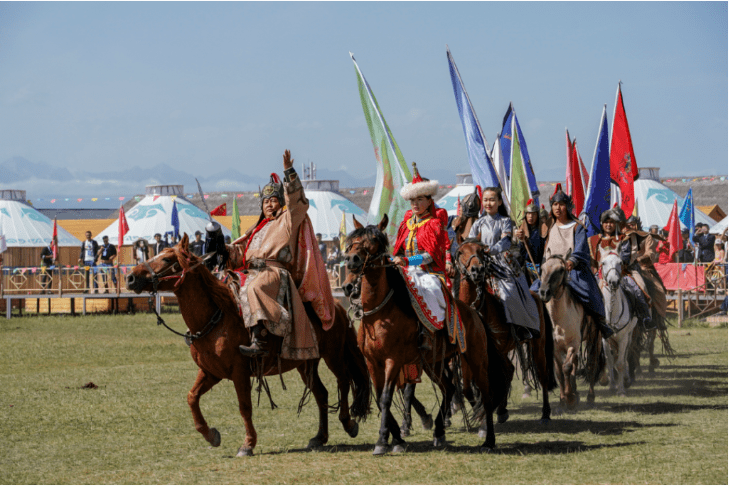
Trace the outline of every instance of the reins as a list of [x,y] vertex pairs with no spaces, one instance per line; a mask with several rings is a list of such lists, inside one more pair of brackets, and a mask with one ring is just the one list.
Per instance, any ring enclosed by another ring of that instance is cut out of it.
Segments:
[[389,255],[384,251],[374,255],[367,253],[362,267],[362,271],[358,274],[353,283],[355,290],[351,293],[349,298],[350,302],[350,310],[348,310],[348,315],[351,327],[353,320],[361,320],[363,316],[369,316],[375,314],[384,308],[394,294],[394,289],[391,289],[380,304],[368,311],[364,311],[361,296],[355,299],[353,296],[361,292],[361,282],[364,272],[368,269],[392,267],[395,263],[382,263],[378,265],[372,264],[368,265],[368,262],[383,258]]

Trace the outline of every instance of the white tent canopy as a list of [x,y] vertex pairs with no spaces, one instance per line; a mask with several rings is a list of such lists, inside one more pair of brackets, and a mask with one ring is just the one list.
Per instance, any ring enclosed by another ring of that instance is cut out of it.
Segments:
[[[684,199],[657,180],[659,171],[655,168],[640,168],[641,177],[634,182],[634,192],[639,216],[643,225],[643,229],[647,231],[651,225],[657,225],[662,229],[668,222],[674,201],[678,199],[678,211],[681,209]],[[701,222],[711,226],[715,223],[710,217],[699,210],[695,208],[695,223]]]
[[462,200],[468,195],[473,193],[475,188],[471,174],[456,174],[457,184],[453,189],[435,203],[440,208],[446,209],[449,216],[456,216],[458,209],[458,205],[459,199]]
[[338,193],[329,191],[315,190],[311,190],[307,188],[306,193],[310,205],[307,213],[311,221],[315,233],[321,233],[323,241],[330,241],[339,236],[340,229],[342,218],[342,214],[345,213],[346,229],[347,234],[354,230],[354,224],[352,220],[352,215],[356,216],[360,223],[365,224],[367,220],[367,212],[360,208],[350,200]]
[[721,235],[726,229],[728,224],[729,216],[728,216],[723,219],[711,227],[710,228],[710,233],[712,234],[716,234]]
[[[26,191],[20,190],[1,190],[0,195],[0,231],[5,237],[7,247],[41,247],[49,244],[53,235],[53,221],[26,203]],[[58,242],[60,246],[80,246],[82,242],[61,227],[57,225]]]
[[[155,233],[163,234],[173,231],[171,220],[173,205],[176,201],[179,223],[179,233],[181,237],[186,232],[191,238],[197,230],[204,232],[209,219],[206,213],[183,197],[183,185],[162,185],[160,186],[147,186],[145,196],[141,201],[126,213],[129,230],[124,237],[124,245],[130,245],[140,238],[153,242]],[[101,243],[103,236],[108,236],[110,243],[118,245],[118,228],[119,222],[117,218],[112,224],[97,235],[94,239]],[[222,227],[223,233],[228,237],[231,233],[227,228]]]

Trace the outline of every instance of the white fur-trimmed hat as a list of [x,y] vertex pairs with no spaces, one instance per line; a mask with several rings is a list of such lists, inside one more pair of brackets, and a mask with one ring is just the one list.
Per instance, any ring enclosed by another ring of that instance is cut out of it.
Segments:
[[421,196],[433,196],[437,193],[438,187],[438,181],[433,179],[433,181],[421,178],[417,169],[416,163],[413,161],[413,178],[411,183],[407,183],[401,188],[400,193],[403,198],[407,200],[411,200]]

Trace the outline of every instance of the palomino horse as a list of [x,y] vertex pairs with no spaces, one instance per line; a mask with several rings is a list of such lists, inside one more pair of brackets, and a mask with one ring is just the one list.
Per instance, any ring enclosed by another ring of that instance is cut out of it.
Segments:
[[[519,352],[517,342],[505,318],[503,306],[497,297],[488,291],[488,280],[492,267],[491,258],[485,250],[485,245],[475,239],[469,239],[461,243],[456,254],[456,262],[457,275],[454,285],[457,299],[469,304],[478,311],[484,323],[496,338],[497,347],[501,353],[505,355],[512,351]],[[531,297],[535,300],[539,314],[540,328],[540,337],[527,341],[526,355],[518,361],[524,364],[522,372],[531,376],[528,382],[539,384],[542,390],[542,411],[541,422],[545,424],[550,420],[551,408],[549,402],[549,392],[557,386],[553,363],[554,349],[553,332],[551,319],[544,311],[543,304],[536,294],[531,293]],[[508,418],[505,400],[499,407],[497,414],[500,423]],[[464,382],[464,392],[468,387]]]
[[[626,294],[620,285],[623,277],[622,268],[622,262],[618,254],[612,250],[600,248],[600,255],[602,278],[600,282],[605,308],[607,324],[613,329],[614,333],[610,338],[602,340],[607,364],[607,372],[611,391],[617,391],[618,395],[625,396],[625,386],[624,382],[628,368],[627,357],[629,347],[632,341],[632,335],[637,323],[637,318],[631,310]],[[614,367],[617,371],[617,388],[615,382],[613,372]],[[614,359],[612,350],[614,346],[618,356]]]
[[[374,386],[381,417],[379,436],[373,454],[378,455],[387,453],[389,434],[393,436],[393,452],[404,452],[406,447],[397,423],[390,410],[399,373],[404,365],[421,364],[433,383],[439,387],[444,396],[436,420],[434,432],[434,446],[445,445],[444,418],[455,389],[453,383],[444,376],[448,360],[459,352],[457,344],[452,344],[445,328],[432,336],[433,350],[421,353],[418,348],[419,320],[412,306],[404,278],[390,261],[388,238],[382,231],[387,225],[388,219],[386,214],[378,225],[365,227],[355,220],[355,230],[347,238],[346,262],[350,273],[343,286],[344,293],[357,304],[361,301],[362,314],[358,340],[366,360]],[[475,311],[464,304],[454,300],[462,319],[467,348],[463,356],[474,374],[474,381],[482,392],[487,435],[480,452],[489,452],[496,446],[493,426],[493,410],[508,394],[510,383],[508,369],[510,362],[499,354]]]
[[[137,293],[144,292],[173,291],[177,297],[183,318],[189,329],[186,335],[191,341],[190,352],[199,369],[195,383],[188,394],[188,403],[192,411],[195,427],[212,446],[217,447],[221,441],[219,432],[207,425],[199,406],[200,398],[222,379],[230,379],[234,384],[246,430],[245,442],[238,451],[238,456],[251,456],[257,441],[257,434],[252,421],[251,391],[256,361],[242,355],[238,350],[240,344],[250,344],[250,335],[246,328],[230,289],[220,281],[202,264],[203,260],[188,252],[188,238],[186,234],[176,247],[166,249],[149,261],[134,267],[127,277],[127,288]],[[314,324],[321,357],[337,378],[339,393],[339,417],[347,433],[353,438],[357,435],[359,426],[355,419],[365,418],[369,410],[370,384],[365,361],[358,347],[355,331],[350,327],[346,312],[341,305],[337,304],[335,322],[329,331],[323,332],[313,312],[307,311]],[[319,431],[309,443],[310,448],[322,447],[328,440],[328,393],[318,375],[319,359],[304,361],[277,359],[277,353],[273,352],[256,365],[263,376],[277,375],[296,368],[315,397],[319,411]],[[272,350],[278,349],[282,339],[269,334],[269,345]],[[354,398],[352,407],[348,407],[348,394],[351,386]]]
[[569,273],[564,265],[571,254],[571,250],[566,256],[553,255],[546,259],[541,268],[541,285],[539,289],[539,296],[545,304],[554,327],[554,353],[555,369],[559,383],[561,403],[570,409],[576,407],[579,402],[579,394],[576,388],[576,375],[580,360],[580,349],[582,341],[586,344],[584,353],[582,353],[586,380],[589,384],[588,402],[593,404],[595,396],[594,386],[604,366],[604,356],[601,351],[601,338],[597,326],[586,313],[584,307],[572,295],[567,284]]

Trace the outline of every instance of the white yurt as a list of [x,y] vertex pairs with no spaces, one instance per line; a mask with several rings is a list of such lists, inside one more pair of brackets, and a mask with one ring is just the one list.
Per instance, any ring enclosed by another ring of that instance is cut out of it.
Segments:
[[[191,239],[196,231],[205,231],[205,227],[209,221],[208,215],[184,197],[183,185],[153,185],[146,186],[145,197],[125,214],[129,228],[124,237],[124,245],[130,245],[139,239],[144,239],[151,243],[154,241],[154,236],[157,232],[162,235],[173,230],[172,223],[172,217],[173,203],[176,203],[179,222],[179,233],[181,237],[186,232]],[[119,221],[117,218],[113,223],[93,238],[101,243],[103,236],[108,236],[110,243],[118,246]],[[230,231],[223,226],[222,230],[226,236],[230,236]]]
[[457,185],[444,196],[436,202],[437,206],[446,210],[449,216],[456,216],[458,209],[458,205],[459,199],[463,200],[465,196],[473,193],[475,187],[473,183],[473,179],[471,174],[456,174]]
[[309,203],[309,209],[307,213],[311,221],[315,233],[321,233],[323,241],[330,241],[339,236],[342,217],[342,213],[346,214],[345,219],[346,231],[347,235],[354,230],[353,215],[363,224],[367,221],[367,212],[362,209],[338,192],[339,188],[339,181],[331,180],[302,180]]
[[[659,182],[659,168],[646,167],[639,168],[640,176],[634,183],[634,193],[639,216],[643,225],[643,229],[647,231],[651,225],[658,225],[661,229],[667,224],[673,207],[674,200],[678,199],[678,210],[681,210],[684,199],[666,186]],[[695,209],[695,223],[704,223],[711,227],[716,222],[697,208]]]
[[729,216],[728,216],[723,219],[712,226],[710,228],[710,234],[714,234],[719,235],[723,234],[727,227],[728,226]]
[[[0,231],[4,236],[8,248],[17,247],[36,248],[48,245],[53,235],[53,220],[44,215],[28,204],[26,200],[26,190],[0,190]],[[59,247],[80,247],[82,242],[58,225],[57,230]]]

